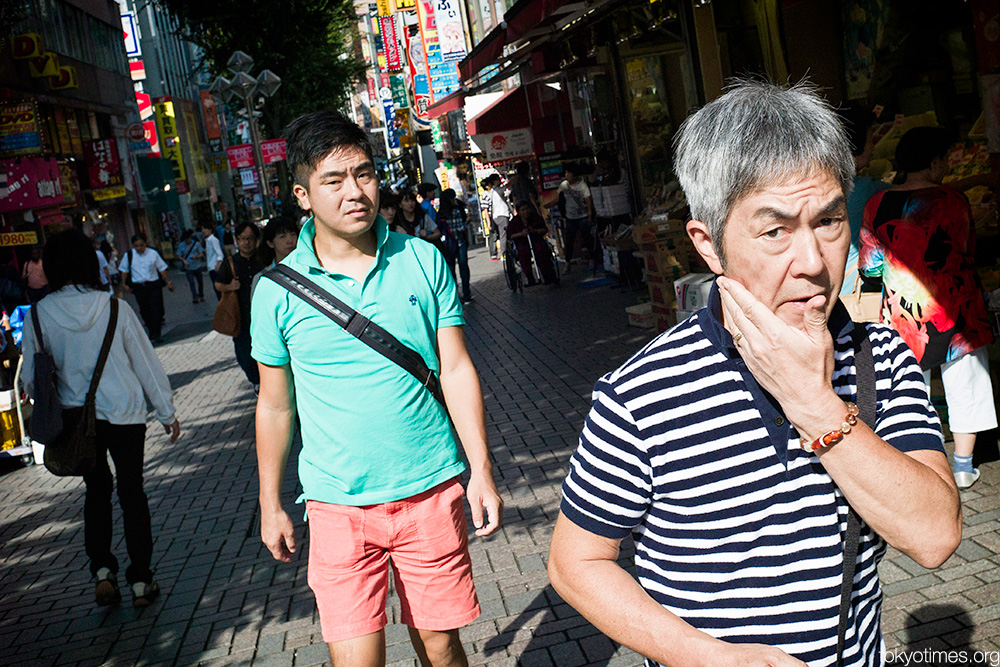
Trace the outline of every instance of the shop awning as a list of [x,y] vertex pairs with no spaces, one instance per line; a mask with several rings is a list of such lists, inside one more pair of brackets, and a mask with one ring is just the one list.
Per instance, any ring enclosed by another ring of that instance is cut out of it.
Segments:
[[462,90],[458,90],[429,106],[427,112],[428,119],[434,119],[449,112],[462,108],[466,96]]
[[492,30],[459,64],[459,70],[462,81],[468,81],[485,68],[501,62],[506,46],[512,46],[533,34],[548,34],[553,25],[573,14],[582,14],[591,11],[586,2],[570,0],[519,0],[504,14],[504,22]]
[[[526,93],[524,87],[517,87],[505,93],[495,93],[471,97],[467,98],[466,112],[467,116],[466,127],[467,135],[483,134],[493,132],[498,132],[530,126],[530,117]],[[489,96],[498,96],[493,101],[483,100],[487,104],[477,113],[473,114],[468,105],[468,101]]]

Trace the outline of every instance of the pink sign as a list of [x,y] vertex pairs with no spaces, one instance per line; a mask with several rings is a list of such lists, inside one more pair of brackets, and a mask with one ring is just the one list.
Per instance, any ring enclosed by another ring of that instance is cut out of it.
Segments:
[[23,157],[15,160],[0,161],[0,171],[5,171],[7,175],[6,189],[0,189],[0,212],[58,206],[64,203],[59,164],[55,158],[27,158]]
[[282,138],[277,139],[266,140],[261,143],[262,156],[264,164],[269,164],[281,161],[286,160],[286,140]]
[[113,137],[84,143],[85,155],[91,188],[96,189],[122,185],[124,183],[114,140]]
[[230,166],[233,169],[237,169],[251,167],[255,165],[253,146],[250,144],[244,144],[242,145],[232,146],[227,148],[227,152]]

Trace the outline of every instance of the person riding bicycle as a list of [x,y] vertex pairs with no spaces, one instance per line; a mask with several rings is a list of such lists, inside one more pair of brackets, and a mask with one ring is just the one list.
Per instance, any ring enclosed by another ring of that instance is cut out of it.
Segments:
[[515,246],[518,260],[527,279],[527,285],[532,286],[537,283],[532,268],[532,254],[537,265],[544,284],[553,284],[556,278],[550,249],[545,239],[548,229],[544,220],[529,200],[520,200],[516,206],[517,215],[508,223],[507,236]]

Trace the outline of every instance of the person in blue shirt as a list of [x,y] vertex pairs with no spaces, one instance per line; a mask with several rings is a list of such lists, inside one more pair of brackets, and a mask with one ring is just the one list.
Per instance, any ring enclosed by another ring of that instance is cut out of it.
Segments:
[[417,187],[417,201],[424,210],[428,219],[431,223],[435,223],[437,218],[437,211],[433,205],[434,194],[438,188],[434,184],[428,183],[420,183]]
[[181,259],[191,292],[193,303],[204,302],[204,284],[205,250],[192,229],[184,231],[177,249],[177,255]]

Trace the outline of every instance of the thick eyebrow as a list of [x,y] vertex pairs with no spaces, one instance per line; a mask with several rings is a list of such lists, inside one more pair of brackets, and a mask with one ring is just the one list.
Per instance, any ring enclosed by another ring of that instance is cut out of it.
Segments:
[[[347,174],[347,170],[332,170],[320,174],[319,179],[324,180],[332,178],[344,178]],[[354,167],[352,171],[357,172],[374,169],[374,164],[370,161],[366,161]]]
[[[799,217],[791,213],[770,207],[763,207],[756,210],[752,217],[756,219],[770,219],[786,221]],[[825,216],[835,212],[843,208],[846,204],[846,198],[841,194],[833,199],[818,212],[817,217]]]

